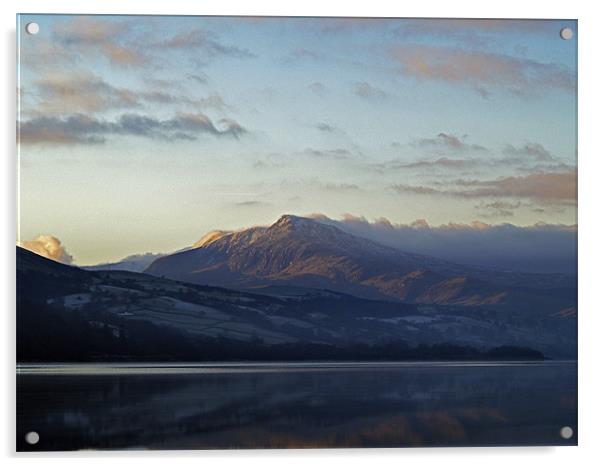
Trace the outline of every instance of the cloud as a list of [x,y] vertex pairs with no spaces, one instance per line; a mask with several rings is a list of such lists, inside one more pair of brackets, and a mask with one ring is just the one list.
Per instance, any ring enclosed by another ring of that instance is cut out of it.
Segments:
[[41,72],[46,69],[51,65],[71,66],[77,61],[77,55],[73,53],[59,41],[51,41],[38,40],[34,41],[22,41],[20,45],[21,49],[19,55],[19,62],[21,66],[25,65],[30,69]]
[[536,34],[548,34],[555,29],[555,25],[549,21],[536,20],[480,19],[413,19],[409,21],[403,21],[396,31],[403,38],[433,37],[451,40],[467,45],[481,47],[493,42],[495,35],[507,33]]
[[456,169],[465,169],[475,165],[478,161],[462,159],[451,159],[446,157],[442,157],[431,161],[419,161],[406,163],[397,161],[398,162],[389,162],[382,168],[395,169],[406,169],[431,168]]
[[66,118],[52,117],[38,117],[22,122],[18,126],[18,143],[23,144],[38,144],[59,145],[82,144],[98,144],[106,142],[103,135],[110,131],[111,124],[80,114],[77,114]]
[[[556,163],[541,163],[534,165],[529,166],[523,164],[518,167],[518,170],[523,173],[531,173],[552,172],[556,172],[561,173],[573,170],[575,170],[575,166],[569,165],[562,162]],[[504,163],[506,164],[511,163],[520,162],[520,160],[512,159],[502,159],[499,164]]]
[[193,98],[185,96],[172,94],[162,91],[155,90],[153,91],[141,91],[136,94],[139,99],[148,102],[164,104],[183,105],[202,108],[211,108],[223,111],[231,108],[218,93],[214,92],[209,94],[205,97],[201,97]]
[[453,182],[451,187],[444,189],[427,186],[418,186],[399,184],[393,186],[394,191],[401,194],[405,193],[450,196],[465,198],[486,198],[490,197],[528,199],[536,202],[572,205],[576,204],[577,198],[577,174],[576,169],[561,173],[554,173],[546,172],[536,173],[525,176],[515,176],[503,177],[492,180],[468,180],[460,179]]
[[321,122],[317,124],[316,123],[315,128],[318,130],[325,133],[340,133],[341,131],[340,129],[335,126],[325,122]]
[[197,73],[195,74],[190,74],[189,73],[188,78],[200,84],[206,85],[209,81],[208,76],[203,73]]
[[407,194],[405,193],[412,194],[429,195],[444,194],[444,192],[438,189],[426,186],[416,186],[404,184],[397,184],[393,186],[394,191],[400,194]]
[[267,206],[270,204],[260,201],[255,200],[251,200],[249,201],[245,201],[234,203],[238,207],[256,207]]
[[20,123],[18,135],[20,144],[50,144],[57,145],[80,144],[98,144],[106,142],[105,137],[114,135],[147,137],[152,139],[175,140],[196,140],[199,135],[206,134],[218,137],[231,137],[237,139],[248,132],[244,127],[234,120],[230,119],[220,119],[217,125],[207,116],[201,113],[179,113],[172,118],[163,120],[151,117],[135,114],[124,114],[114,121],[101,120],[81,114],[76,114],[65,117],[37,117]]
[[[575,167],[562,162],[550,153],[542,144],[534,142],[527,142],[521,145],[505,144],[501,150],[502,156],[492,156],[499,152],[477,144],[468,143],[466,134],[461,137],[446,133],[439,133],[436,137],[416,139],[409,145],[422,151],[429,150],[435,155],[445,153],[451,155],[432,159],[408,161],[400,158],[370,165],[372,169],[382,172],[389,170],[422,170],[423,173],[437,176],[436,169],[441,169],[440,174],[455,170],[469,170],[474,174],[474,169],[485,170],[492,170],[499,173],[499,169],[512,169],[519,175],[549,173],[565,173],[574,171]],[[469,155],[469,157],[459,158],[450,157],[458,154]],[[393,147],[397,149],[404,147],[399,143],[392,143]]]
[[186,49],[201,52],[211,57],[223,56],[237,58],[252,58],[257,56],[247,49],[231,45],[222,44],[216,34],[210,31],[199,29],[182,32],[153,45],[159,48],[174,49]]
[[298,22],[304,29],[311,28],[317,29],[321,33],[334,34],[347,33],[351,31],[355,33],[362,30],[373,29],[381,30],[389,24],[393,24],[399,20],[394,19],[362,17],[323,17],[319,18],[299,18]]
[[422,138],[415,141],[412,145],[419,148],[424,148],[441,149],[459,152],[487,152],[487,149],[483,146],[476,144],[469,144],[465,142],[466,136],[459,137],[455,135],[441,132],[434,137],[428,138]]
[[352,152],[346,149],[341,148],[333,149],[320,150],[308,148],[303,153],[312,157],[323,159],[347,160],[353,157]]
[[263,160],[257,160],[253,162],[252,166],[256,169],[275,169],[284,167],[286,164],[281,157],[273,157],[269,156]]
[[[409,147],[417,149],[422,153],[430,153],[434,157],[414,160],[408,160],[404,157],[399,157],[388,161],[370,164],[367,168],[383,173],[389,170],[414,170],[418,173],[433,177],[448,176],[454,171],[461,171],[464,176],[477,174],[482,175],[487,172],[512,174],[523,175],[537,175],[543,173],[567,173],[575,170],[575,166],[567,164],[557,158],[546,148],[542,144],[535,142],[527,142],[518,145],[506,144],[499,148],[490,148],[470,142],[467,135],[460,136],[442,132],[433,137],[414,139],[409,143]],[[430,191],[402,184],[399,188],[409,192]],[[397,150],[404,147],[400,142],[395,142],[390,145]]]
[[524,204],[521,202],[514,202],[496,201],[494,202],[486,203],[482,203],[475,206],[475,209],[479,210],[482,217],[489,218],[511,217],[514,216],[514,210],[518,209]]
[[576,258],[577,230],[576,226],[541,224],[523,227],[512,225],[507,223],[494,225],[478,221],[470,223],[450,223],[432,227],[425,219],[420,219],[408,224],[397,224],[386,218],[381,218],[371,221],[362,216],[346,213],[341,220],[333,220],[322,214],[312,214],[311,217],[321,222],[332,224],[350,233],[397,248],[407,252],[427,255],[458,263],[480,267],[529,272],[553,272],[576,273]]
[[323,189],[330,191],[360,191],[361,189],[358,185],[349,183],[327,183],[323,185]]
[[375,100],[379,100],[384,99],[387,95],[387,93],[381,89],[374,86],[367,82],[358,82],[354,84],[354,93],[358,96],[367,99]]
[[70,73],[52,73],[37,80],[34,84],[37,90],[37,97],[41,100],[36,107],[36,112],[45,114],[52,113],[58,113],[65,114],[79,112],[97,112],[112,109],[129,108],[139,106],[139,97],[136,93],[124,88],[119,88],[111,85],[98,76],[84,72]]
[[219,128],[215,134],[220,135],[226,135],[231,136],[238,139],[240,137],[248,133],[248,130],[241,125],[233,119],[229,118],[223,118],[218,121],[222,127],[221,131]]
[[125,88],[113,86],[100,77],[88,72],[73,72],[69,73],[54,73],[46,75],[34,82],[35,91],[34,95],[39,101],[35,107],[34,114],[45,114],[96,113],[114,109],[133,108],[141,107],[145,104],[168,104],[176,106],[184,106],[200,108],[212,108],[223,111],[230,108],[219,94],[211,93],[204,97],[190,97],[167,92],[165,83],[161,84],[161,89],[149,89],[136,91]]
[[88,55],[92,53],[101,53],[112,65],[123,66],[140,66],[148,62],[148,58],[143,54],[137,46],[131,43],[126,44],[122,42],[123,38],[127,38],[130,24],[129,22],[95,18],[87,16],[80,16],[68,21],[57,23],[54,31],[56,39],[66,47],[73,48],[83,55]]
[[254,162],[253,163],[253,168],[258,169],[265,169],[271,167],[272,165],[262,160],[258,160]]
[[549,151],[542,145],[538,143],[528,142],[521,146],[516,147],[510,144],[506,145],[503,152],[510,157],[522,158],[526,157],[538,161],[550,161],[555,160]]
[[109,19],[102,19],[89,16],[78,16],[65,22],[57,23],[55,27],[55,33],[64,43],[71,44],[77,44],[81,43],[90,44],[102,44],[113,39],[125,31],[127,31],[127,24],[124,22],[120,22]]
[[307,86],[309,90],[314,93],[321,96],[322,94],[323,96],[326,91],[326,87],[323,83],[319,82],[314,82]]
[[496,201],[491,203],[478,206],[480,208],[509,209],[515,209],[520,208],[521,204],[520,202],[512,203],[501,201]]
[[478,180],[458,180],[457,184],[469,188],[460,194],[464,197],[503,197],[526,198],[539,201],[550,202],[559,201],[576,202],[577,188],[577,171],[570,171],[563,173],[537,173],[525,176],[514,176],[482,181]]
[[318,60],[322,58],[322,54],[314,50],[309,49],[305,48],[296,48],[291,50],[288,54],[284,59],[284,63],[291,63],[302,60]]
[[50,235],[41,235],[33,240],[27,241],[21,241],[17,242],[18,246],[52,260],[66,264],[70,264],[73,262],[73,258],[67,251],[58,238]]
[[106,55],[110,62],[114,64],[128,66],[137,66],[146,63],[147,59],[134,50],[113,43],[109,43],[102,46]]
[[391,54],[394,61],[400,66],[399,71],[404,75],[422,81],[431,80],[466,86],[479,90],[482,95],[489,93],[490,89],[498,89],[518,95],[526,95],[535,94],[543,90],[554,89],[571,92],[575,90],[575,74],[566,67],[551,63],[544,63],[524,58],[519,58],[501,54],[455,48],[420,45],[406,45],[393,48]]
[[[105,58],[111,65],[118,67],[138,67],[155,64],[160,67],[164,67],[166,58],[170,58],[172,52],[181,50],[187,52],[188,57],[200,63],[204,63],[209,59],[220,57],[243,58],[251,58],[257,56],[245,48],[223,43],[214,32],[202,29],[183,30],[178,28],[179,32],[173,35],[157,32],[158,24],[151,18],[138,18],[134,19],[85,16],[79,16],[72,19],[57,22],[54,28],[53,42],[60,44],[60,49],[70,52],[62,55],[56,54],[52,56],[60,57],[62,61],[67,61],[74,56],[80,61],[83,57],[98,56]],[[192,76],[200,78],[199,82],[203,81],[203,75],[198,73]],[[181,56],[175,58],[181,61]]]

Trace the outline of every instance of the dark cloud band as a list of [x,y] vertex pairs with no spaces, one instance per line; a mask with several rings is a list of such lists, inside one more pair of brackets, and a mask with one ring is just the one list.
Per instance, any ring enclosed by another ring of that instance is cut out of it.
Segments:
[[229,137],[238,139],[249,131],[233,119],[222,119],[215,123],[207,116],[201,113],[181,113],[172,118],[163,120],[152,117],[135,114],[124,114],[115,121],[106,121],[80,114],[76,114],[66,117],[38,117],[20,123],[18,132],[19,142],[23,144],[53,144],[57,145],[74,144],[98,144],[106,142],[106,136],[134,136],[166,140],[196,140],[202,133],[218,137]]

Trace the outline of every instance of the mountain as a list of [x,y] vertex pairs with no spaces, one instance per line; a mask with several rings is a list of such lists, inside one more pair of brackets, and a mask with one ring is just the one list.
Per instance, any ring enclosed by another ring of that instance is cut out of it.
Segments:
[[205,235],[199,240],[193,244],[193,248],[197,248],[205,246],[227,234],[231,233],[230,231],[218,230],[213,230]]
[[476,311],[464,306],[420,305],[389,301],[364,299],[334,291],[273,286],[259,293],[185,283],[141,273],[122,271],[88,271],[55,262],[17,247],[17,356],[19,361],[217,360],[416,359],[490,358],[488,351],[496,357],[534,357],[533,352],[516,347],[529,347],[550,357],[573,357],[576,346],[576,321],[574,308],[552,313],[543,308],[527,314],[519,309]]
[[[550,306],[558,310],[570,306],[574,301],[574,289],[569,286],[563,288],[556,283],[557,277],[532,274],[513,274],[470,268],[427,256],[409,253],[350,234],[333,225],[302,217],[285,215],[269,227],[255,227],[235,232],[212,233],[209,240],[199,242],[196,248],[165,256],[154,261],[145,271],[150,274],[192,283],[251,289],[268,286],[287,286],[311,288],[324,288],[365,298],[395,300],[412,303],[475,306],[524,306],[533,307]],[[550,289],[555,289],[554,296],[550,296]]]
[[95,265],[80,267],[86,270],[118,270],[136,272],[142,272],[155,260],[166,255],[167,254],[155,253],[146,253],[142,254],[137,254],[128,256],[119,261],[110,263],[103,263]]

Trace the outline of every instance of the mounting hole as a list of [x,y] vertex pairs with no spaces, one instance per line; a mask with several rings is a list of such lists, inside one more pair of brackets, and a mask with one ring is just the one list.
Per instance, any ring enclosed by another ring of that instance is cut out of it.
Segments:
[[32,23],[28,23],[25,27],[26,32],[31,35],[37,35],[40,29],[39,24],[34,22],[30,22]]
[[33,445],[37,444],[39,442],[40,438],[39,434],[38,433],[34,431],[29,431],[25,436],[25,440],[28,444]]
[[573,35],[573,31],[571,28],[567,27],[560,29],[560,37],[564,40],[568,40],[572,39]]
[[565,426],[560,429],[560,435],[563,439],[567,439],[567,440],[573,437],[573,430],[572,428],[568,426]]

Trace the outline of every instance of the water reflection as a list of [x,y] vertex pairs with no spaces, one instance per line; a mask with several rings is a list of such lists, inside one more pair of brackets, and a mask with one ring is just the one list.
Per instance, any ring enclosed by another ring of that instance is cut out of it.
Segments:
[[[576,368],[574,364],[547,364],[532,366],[485,367],[419,367],[242,373],[130,375],[18,375],[17,444],[19,450],[33,450],[149,448],[187,448],[383,447],[406,446],[527,445],[576,444],[576,437],[564,441],[559,434],[560,427],[570,424],[576,432]],[[32,429],[40,433],[40,442],[33,447],[24,443],[24,435]]]

